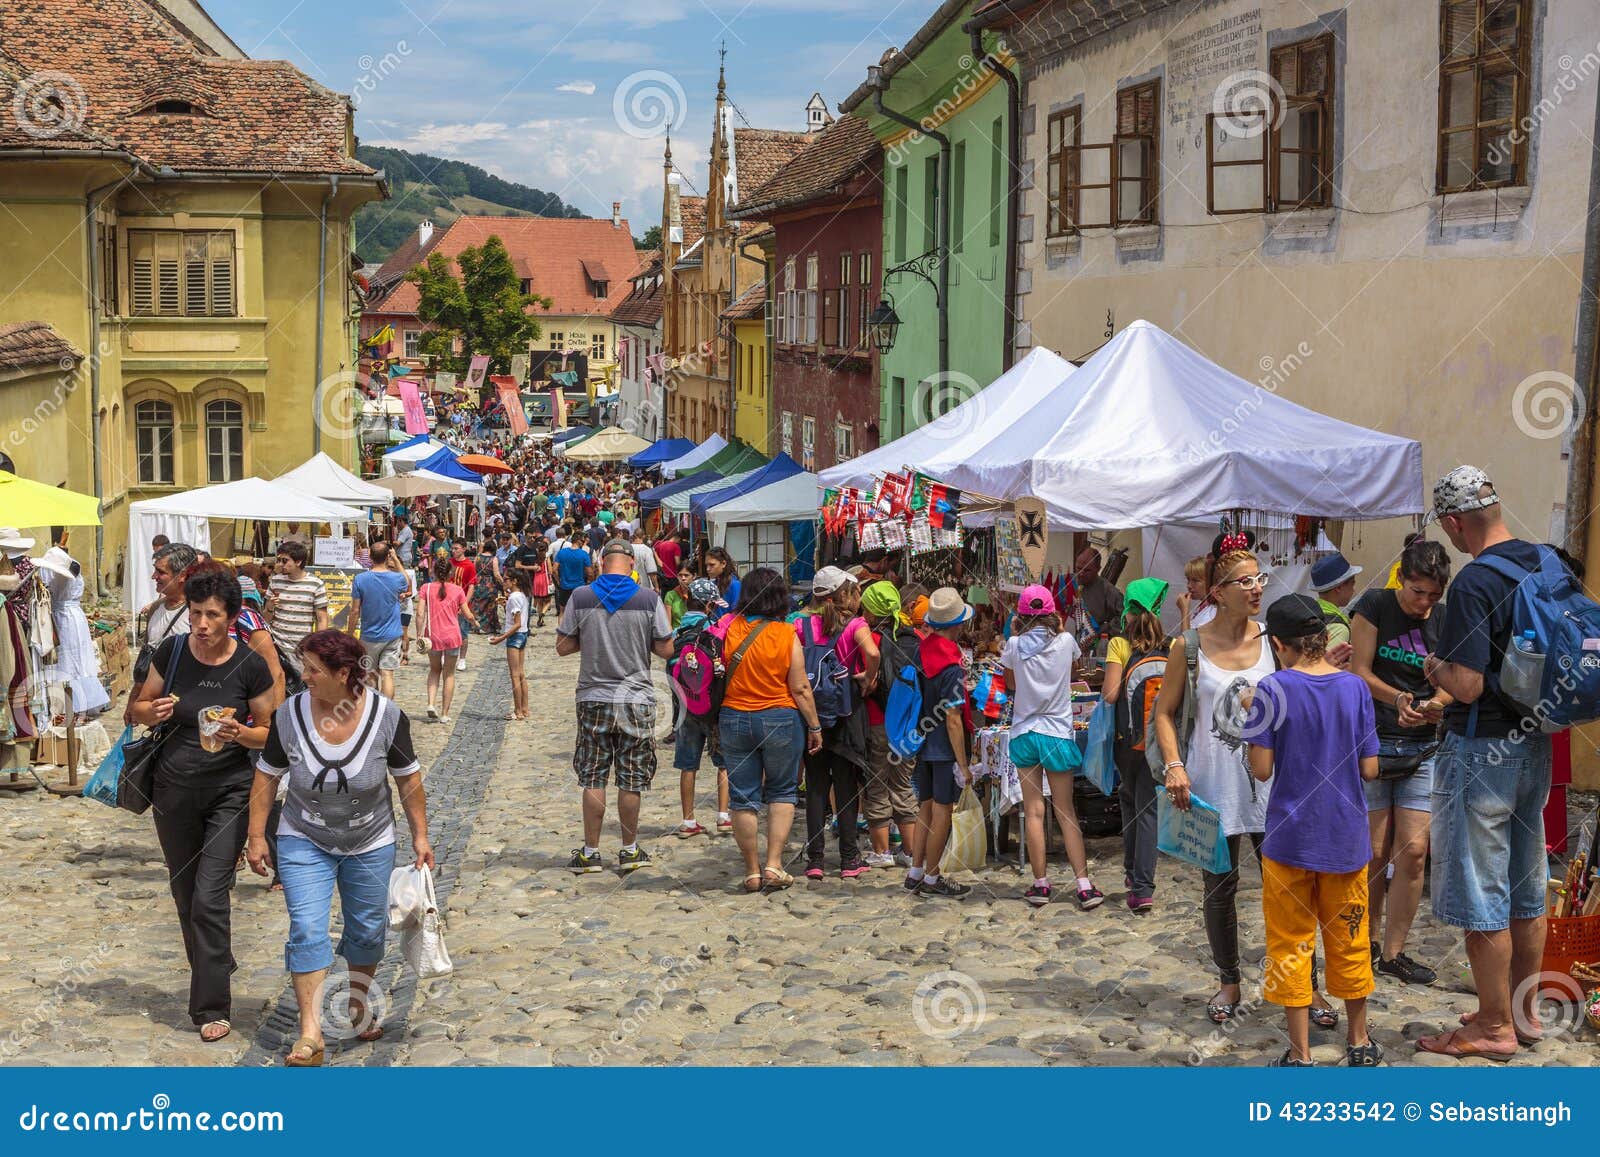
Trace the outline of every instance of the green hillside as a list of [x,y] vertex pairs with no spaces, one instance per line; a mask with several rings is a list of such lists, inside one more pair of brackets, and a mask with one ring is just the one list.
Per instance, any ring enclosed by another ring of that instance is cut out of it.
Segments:
[[386,173],[392,198],[363,206],[355,218],[357,250],[364,262],[381,263],[424,218],[444,227],[464,213],[483,215],[533,215],[577,218],[587,216],[561,200],[557,195],[499,178],[472,164],[397,149],[362,145],[356,150],[360,161]]

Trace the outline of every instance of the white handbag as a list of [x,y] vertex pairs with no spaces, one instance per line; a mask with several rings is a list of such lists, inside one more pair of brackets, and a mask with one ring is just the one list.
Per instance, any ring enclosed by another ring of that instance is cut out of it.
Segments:
[[391,931],[403,931],[409,928],[420,928],[431,901],[431,879],[423,879],[427,874],[410,865],[392,869],[388,887],[388,926]]
[[429,869],[411,869],[419,878],[425,897],[425,907],[419,924],[405,926],[400,934],[400,947],[403,956],[421,981],[450,975],[453,971],[453,964],[448,953],[443,934],[444,924],[438,909],[432,873]]

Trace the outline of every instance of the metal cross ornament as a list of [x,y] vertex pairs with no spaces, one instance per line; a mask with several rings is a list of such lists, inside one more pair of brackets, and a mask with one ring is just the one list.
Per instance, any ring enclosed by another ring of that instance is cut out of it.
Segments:
[[1021,543],[1024,547],[1035,548],[1042,548],[1045,544],[1047,529],[1042,512],[1028,510],[1018,510],[1018,530]]

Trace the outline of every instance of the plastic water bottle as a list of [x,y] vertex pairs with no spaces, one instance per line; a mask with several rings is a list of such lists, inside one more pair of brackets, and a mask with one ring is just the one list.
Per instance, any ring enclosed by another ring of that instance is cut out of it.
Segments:
[[1539,649],[1535,631],[1525,629],[1520,636],[1514,637],[1505,655],[1500,678],[1500,689],[1505,696],[1523,707],[1531,708],[1538,704],[1542,688],[1546,655]]

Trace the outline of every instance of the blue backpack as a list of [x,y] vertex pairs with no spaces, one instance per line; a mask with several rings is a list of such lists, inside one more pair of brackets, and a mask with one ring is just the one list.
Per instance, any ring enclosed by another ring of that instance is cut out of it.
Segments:
[[881,678],[887,689],[884,705],[884,726],[890,751],[903,760],[913,760],[920,751],[926,736],[923,720],[922,674],[915,650],[908,650],[898,638],[884,634],[879,642],[882,656]]
[[[1540,545],[1541,569],[1532,573],[1494,554],[1477,558],[1472,565],[1483,565],[1516,584],[1512,606],[1512,629],[1498,678],[1491,681],[1493,690],[1538,721],[1543,732],[1555,732],[1600,718],[1600,606],[1588,598],[1552,548]],[[1477,719],[1474,705],[1468,734]]]
[[[838,655],[833,641],[823,633],[821,615],[810,615],[795,624],[803,649],[805,669],[813,694],[820,726],[826,731],[850,716],[854,708],[852,679]],[[810,630],[804,629],[807,622]]]

